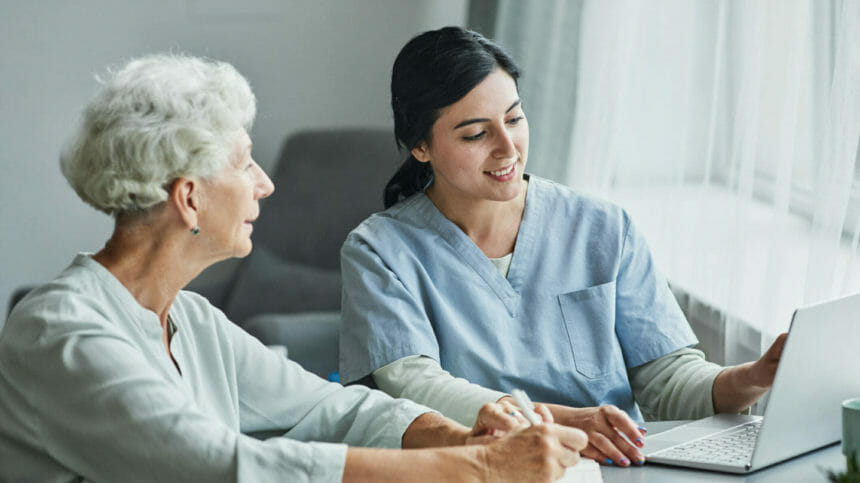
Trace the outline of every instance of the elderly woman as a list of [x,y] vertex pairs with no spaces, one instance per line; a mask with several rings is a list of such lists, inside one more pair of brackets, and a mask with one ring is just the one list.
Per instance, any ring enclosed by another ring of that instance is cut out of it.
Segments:
[[[4,481],[285,481],[534,480],[548,481],[576,462],[587,440],[581,431],[552,424],[546,407],[538,407],[548,423],[526,428],[503,403],[484,406],[471,430],[418,405],[358,386],[346,388],[320,379],[267,348],[235,326],[203,298],[180,289],[210,264],[231,257],[244,257],[250,252],[253,223],[259,212],[259,200],[274,191],[272,183],[251,156],[251,142],[247,133],[255,113],[255,99],[245,79],[228,64],[181,56],[151,56],[132,61],[106,81],[85,112],[81,128],[60,161],[64,175],[83,201],[116,218],[115,230],[103,249],[95,254],[80,254],[56,279],[33,291],[13,311],[0,337],[0,478]],[[407,451],[355,448],[347,445],[405,448],[457,445],[480,442],[489,444]],[[285,436],[260,441],[241,432],[284,429]]]

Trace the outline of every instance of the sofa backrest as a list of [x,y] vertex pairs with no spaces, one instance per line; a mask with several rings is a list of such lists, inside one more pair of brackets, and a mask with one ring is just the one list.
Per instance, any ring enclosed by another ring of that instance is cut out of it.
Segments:
[[339,250],[348,233],[369,215],[383,209],[382,192],[385,185],[405,157],[398,152],[392,130],[362,128],[303,131],[290,136],[283,146],[273,178],[276,189],[272,196],[263,201],[261,215],[255,224],[253,238],[255,247],[263,247],[282,259],[324,269],[339,270]]

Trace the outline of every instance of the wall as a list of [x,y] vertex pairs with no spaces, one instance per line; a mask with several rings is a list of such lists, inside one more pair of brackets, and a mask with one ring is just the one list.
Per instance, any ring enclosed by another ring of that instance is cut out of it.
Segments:
[[204,55],[233,63],[249,80],[258,97],[258,116],[252,134],[255,158],[269,171],[286,134],[310,127],[364,125],[387,127],[391,125],[388,92],[390,66],[399,48],[417,32],[449,24],[465,24],[469,0],[438,0],[415,2],[376,0],[321,2],[314,0],[236,0],[134,1],[98,0],[29,2],[0,0],[0,255],[0,307],[5,321],[6,301],[16,287],[48,280],[68,264],[77,251],[98,251],[111,232],[112,220],[83,204],[64,181],[58,167],[58,153],[73,129],[82,107],[97,87],[93,75],[140,54],[167,50]]

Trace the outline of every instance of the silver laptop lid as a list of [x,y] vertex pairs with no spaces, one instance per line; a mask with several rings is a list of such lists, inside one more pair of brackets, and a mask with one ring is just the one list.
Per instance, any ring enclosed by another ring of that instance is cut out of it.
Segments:
[[838,441],[841,437],[841,402],[846,399],[860,396],[860,377],[856,374],[860,367],[860,293],[842,298],[799,308],[794,313],[789,334],[769,397],[762,426],[752,460],[752,468],[760,468]]

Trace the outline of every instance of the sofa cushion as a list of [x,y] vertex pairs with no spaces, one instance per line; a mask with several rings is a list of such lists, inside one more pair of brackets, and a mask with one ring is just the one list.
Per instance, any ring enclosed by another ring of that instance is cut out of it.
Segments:
[[281,259],[264,248],[256,247],[238,270],[236,281],[225,302],[224,311],[231,320],[241,326],[252,315],[263,313],[283,313],[325,310],[340,310],[341,280],[339,271],[317,268]]

